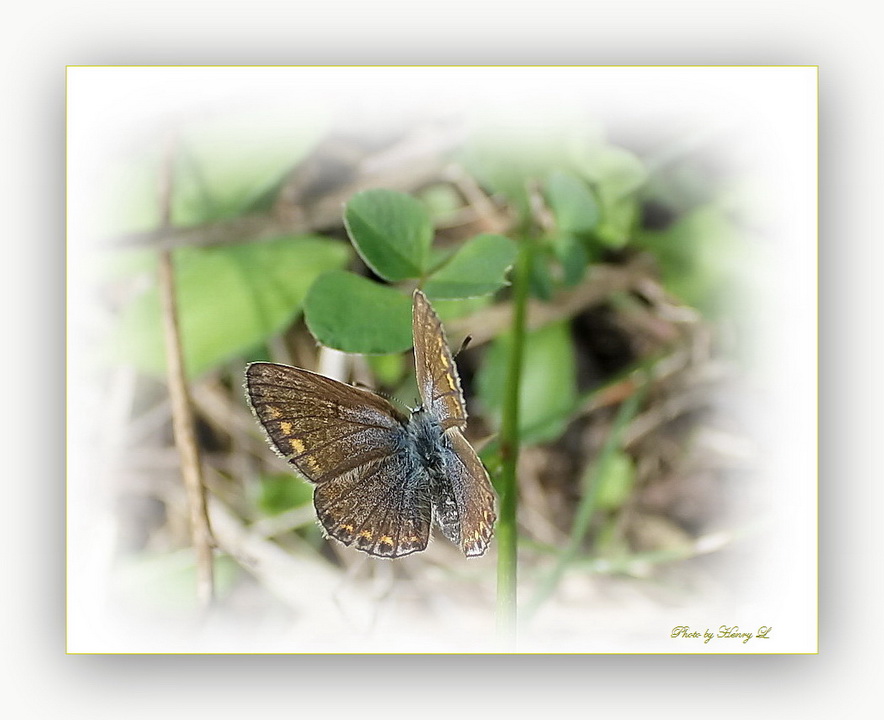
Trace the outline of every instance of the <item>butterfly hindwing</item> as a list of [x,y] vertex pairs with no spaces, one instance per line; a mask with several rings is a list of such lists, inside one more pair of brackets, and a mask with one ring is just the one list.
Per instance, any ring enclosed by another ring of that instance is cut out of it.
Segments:
[[465,428],[467,415],[459,377],[440,321],[423,292],[416,290],[413,299],[413,328],[417,382],[423,405],[436,419],[446,435],[446,443],[444,477],[432,479],[431,484],[435,518],[446,537],[459,546],[467,556],[478,556],[484,554],[492,536],[495,517],[495,495],[485,468],[461,432]]
[[359,550],[381,557],[398,557],[426,549],[430,534],[431,508],[428,485],[404,452],[391,457],[373,462],[356,472],[349,471],[318,487],[314,496],[314,502],[320,522],[330,535],[346,545],[353,545]]
[[451,427],[465,428],[467,415],[459,377],[440,321],[426,297],[420,290],[415,290],[413,298],[413,326],[414,348],[417,381],[423,407],[436,417],[443,429]]
[[456,525],[445,526],[443,513],[436,513],[445,536],[459,546],[467,557],[483,555],[491,539],[495,520],[495,494],[486,470],[472,447],[456,427],[446,432],[451,448],[446,454],[447,477],[450,495],[456,509]]

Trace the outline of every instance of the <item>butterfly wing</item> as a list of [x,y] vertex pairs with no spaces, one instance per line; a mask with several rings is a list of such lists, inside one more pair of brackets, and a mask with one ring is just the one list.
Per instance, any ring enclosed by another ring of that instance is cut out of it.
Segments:
[[461,547],[466,556],[482,556],[487,548],[493,533],[493,526],[496,519],[495,508],[495,495],[486,470],[473,449],[458,428],[452,428],[446,432],[451,448],[445,453],[447,482],[442,494],[434,493],[434,506],[436,510],[436,519],[447,538]]
[[252,408],[275,450],[297,468],[304,477],[317,485],[314,502],[320,522],[331,537],[371,554],[393,557],[424,549],[428,541],[431,512],[428,491],[405,451],[404,416],[386,400],[373,393],[341,383],[302,369],[271,363],[252,363],[246,369],[246,394]]
[[410,463],[407,455],[401,452],[390,457],[372,461],[355,471],[348,471],[317,487],[314,497],[314,502],[320,522],[329,534],[344,544],[376,556],[393,558],[424,550],[429,540],[431,520],[431,502],[426,476]]
[[415,290],[413,297],[413,329],[416,375],[423,406],[438,419],[443,429],[452,427],[465,428],[467,415],[459,378],[441,323],[426,297],[420,290]]

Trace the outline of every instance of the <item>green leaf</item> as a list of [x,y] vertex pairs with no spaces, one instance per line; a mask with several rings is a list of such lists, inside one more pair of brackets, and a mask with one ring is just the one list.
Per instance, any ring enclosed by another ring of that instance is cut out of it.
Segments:
[[349,236],[360,255],[369,267],[379,276],[392,282],[421,276],[425,272],[433,235],[433,229],[428,212],[419,201],[408,195],[384,189],[373,189],[361,192],[352,197],[346,206],[344,220]]
[[427,209],[434,220],[445,220],[454,216],[456,212],[462,209],[465,202],[451,184],[446,183],[436,185],[423,189],[418,196]]
[[460,159],[469,174],[476,178],[481,185],[493,194],[505,196],[522,218],[528,214],[530,206],[525,184],[527,179],[526,170],[511,151],[507,152],[507,143],[482,135],[470,138],[462,150]]
[[575,286],[582,280],[589,262],[589,256],[584,240],[570,233],[561,233],[553,238],[553,247],[557,257],[562,266],[563,276],[562,280],[566,286]]
[[460,153],[460,160],[481,185],[493,193],[505,196],[522,220],[531,214],[528,186],[554,169],[568,165],[570,138],[563,134],[550,133],[547,128],[516,123],[494,123],[468,139]]
[[393,386],[401,380],[406,372],[404,357],[401,353],[395,353],[383,355],[372,355],[367,357],[367,361],[378,381],[382,384],[388,386]]
[[[176,291],[185,366],[190,377],[194,377],[248,350],[289,325],[297,315],[309,287],[320,273],[345,265],[349,255],[348,247],[341,243],[317,237],[288,237],[266,242],[206,249],[185,248],[174,252]],[[143,371],[154,374],[165,373],[165,354],[158,293],[153,275],[144,277],[151,284],[123,310],[112,351],[116,359],[131,363]]]
[[260,491],[257,503],[258,507],[267,515],[275,515],[310,503],[313,495],[313,489],[311,485],[299,476],[289,473],[263,476],[260,480]]
[[562,171],[555,171],[549,174],[546,185],[546,195],[560,231],[570,234],[584,234],[592,231],[599,222],[600,214],[598,203],[586,183],[574,174]]
[[[549,325],[526,335],[520,391],[520,435],[526,443],[543,442],[557,438],[567,426],[569,410],[573,407],[577,395],[576,382],[576,363],[568,323],[562,322]],[[505,392],[505,385],[512,343],[510,334],[499,336],[486,355],[478,375],[478,393],[483,403],[499,426]]]
[[283,177],[305,157],[318,141],[324,128],[323,119],[317,114],[304,113],[295,118],[289,114],[262,109],[223,114],[207,119],[195,120],[183,129],[176,150],[175,174],[173,180],[173,222],[177,225],[193,225],[235,216],[254,204],[274,188],[278,188]]
[[735,225],[726,210],[716,203],[710,203],[693,210],[663,232],[645,231],[638,236],[638,244],[654,253],[661,268],[664,284],[668,290],[687,303],[709,314],[713,314],[725,308],[728,297],[739,288],[739,274],[746,265],[744,253],[745,244],[744,235]]
[[506,284],[505,274],[515,260],[517,250],[515,244],[507,237],[493,234],[480,234],[467,241],[457,252],[438,272],[434,273],[423,288],[429,298],[449,299],[473,297],[491,294]]
[[550,300],[555,290],[555,284],[551,272],[550,263],[554,261],[550,248],[546,247],[536,249],[534,262],[531,264],[529,282],[530,291],[532,295],[542,300]]
[[491,304],[494,300],[489,296],[480,296],[478,297],[461,299],[445,300],[434,300],[432,304],[434,309],[442,320],[443,324],[450,320],[466,317]]
[[648,171],[642,162],[634,153],[614,145],[599,145],[585,148],[576,163],[581,172],[593,185],[599,201],[601,216],[594,233],[600,243],[611,248],[621,248],[631,239],[638,211],[636,192],[647,181]]
[[318,278],[311,288],[305,302],[305,315],[307,324],[314,337],[323,345],[346,352],[368,354],[385,354],[404,351],[412,347],[411,320],[411,299],[394,288],[376,283],[366,278],[342,271],[333,271]]
[[635,483],[635,468],[631,457],[621,450],[614,450],[605,460],[604,466],[600,468],[598,476],[600,484],[595,498],[597,507],[604,510],[614,511],[618,509],[629,499]]
[[614,249],[621,248],[627,244],[632,237],[638,210],[638,203],[636,197],[624,197],[611,202],[604,210],[604,218],[597,228],[595,235],[602,244]]
[[603,207],[607,207],[616,201],[633,193],[644,184],[648,176],[647,170],[642,162],[634,153],[614,145],[601,145],[589,149],[580,161],[581,171],[595,186]]

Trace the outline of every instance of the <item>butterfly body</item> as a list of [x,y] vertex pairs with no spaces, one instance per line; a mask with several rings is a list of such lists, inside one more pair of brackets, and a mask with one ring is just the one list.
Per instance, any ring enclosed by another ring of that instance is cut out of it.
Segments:
[[380,396],[298,368],[268,363],[253,363],[246,369],[246,395],[273,448],[317,486],[313,496],[318,518],[328,536],[375,556],[395,558],[426,549],[433,521],[468,557],[484,554],[494,529],[494,494],[485,469],[462,434],[466,416],[459,380],[438,319],[421,291],[415,291],[413,314],[416,368],[422,405],[407,415]]
[[406,426],[407,438],[406,445],[425,470],[430,474],[444,472],[445,453],[450,451],[450,443],[447,439],[438,421],[428,412],[422,408],[418,408],[412,412]]
[[450,478],[455,475],[458,458],[452,447],[450,437],[433,415],[421,407],[413,412],[408,424],[409,440],[406,444],[410,451],[421,475],[421,481],[427,484],[432,502],[433,516],[436,523],[447,537],[456,544],[460,544],[460,517],[455,494]]

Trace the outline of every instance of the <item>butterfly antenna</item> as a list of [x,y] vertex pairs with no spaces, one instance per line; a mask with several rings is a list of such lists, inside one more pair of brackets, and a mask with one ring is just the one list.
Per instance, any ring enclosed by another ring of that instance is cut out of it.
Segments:
[[354,381],[351,385],[368,391],[385,399],[395,406],[400,408],[404,405],[399,399],[392,394],[387,392],[360,382]]
[[453,357],[455,358],[462,352],[467,349],[468,346],[472,340],[472,335],[467,335],[462,342],[458,350],[454,353]]

